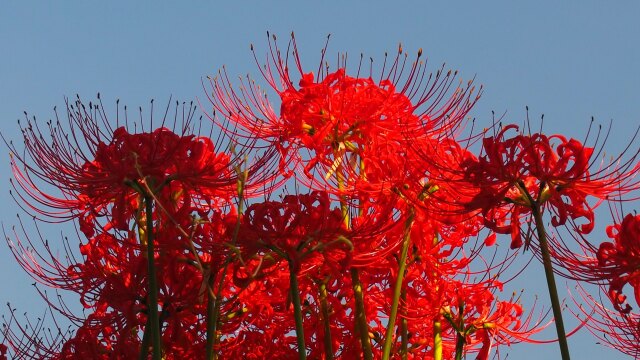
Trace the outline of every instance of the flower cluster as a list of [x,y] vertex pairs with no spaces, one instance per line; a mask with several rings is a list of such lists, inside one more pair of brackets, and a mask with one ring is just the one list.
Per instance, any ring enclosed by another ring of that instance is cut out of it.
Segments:
[[[191,134],[194,107],[177,108],[172,129],[166,116],[159,127],[110,123],[102,104],[67,103],[68,129],[59,122],[48,122],[49,136],[44,136],[34,119],[23,128],[25,152],[12,146],[13,195],[36,222],[74,220],[79,229],[79,252],[66,240],[67,256],[62,260],[47,240],[38,252],[27,231],[13,233],[12,249],[18,261],[40,284],[77,293],[84,311],[81,317],[41,292],[54,311],[71,319],[72,330],[52,337],[39,326],[22,327],[13,314],[4,330],[0,357],[71,359],[153,358],[260,359],[272,358],[325,359],[460,359],[468,353],[485,360],[502,346],[526,341],[546,327],[543,317],[525,310],[519,296],[501,297],[506,280],[500,278],[513,262],[513,255],[488,260],[481,251],[497,243],[496,234],[511,234],[511,248],[522,247],[522,223],[529,223],[538,229],[534,250],[540,253],[551,285],[554,270],[551,261],[569,264],[568,248],[550,249],[541,218],[549,210],[553,226],[568,225],[581,237],[594,229],[594,208],[614,195],[620,196],[638,189],[634,176],[640,166],[633,161],[593,170],[594,150],[562,135],[526,134],[507,135],[516,125],[505,126],[495,136],[465,134],[466,116],[481,94],[471,82],[455,87],[456,72],[427,73],[420,50],[414,61],[400,48],[395,58],[386,59],[381,73],[361,75],[362,62],[351,75],[345,59],[333,70],[322,57],[318,73],[305,71],[293,36],[284,53],[273,39],[262,73],[280,107],[277,112],[266,94],[253,80],[234,86],[225,71],[210,79],[207,95],[215,112],[209,115],[219,139]],[[597,252],[598,279],[611,279],[609,293],[616,309],[625,314],[623,289],[629,283],[640,294],[634,247],[640,218],[628,218],[608,232],[615,241],[601,244]],[[556,323],[562,323],[556,289],[549,286]],[[470,146],[483,137],[481,155],[475,156]],[[559,341],[566,341],[564,330],[558,327]],[[187,114],[178,125],[178,113]]]

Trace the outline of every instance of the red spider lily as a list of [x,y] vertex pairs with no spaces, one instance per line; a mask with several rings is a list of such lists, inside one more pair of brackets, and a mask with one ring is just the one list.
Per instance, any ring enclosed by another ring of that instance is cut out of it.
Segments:
[[[394,210],[393,203],[383,200],[378,203],[362,201],[360,205],[346,207],[346,212],[333,203],[326,192],[315,191],[308,194],[284,196],[281,201],[269,201],[251,205],[245,213],[243,223],[237,242],[243,257],[259,256],[266,260],[259,264],[263,270],[278,263],[280,259],[292,262],[296,270],[306,274],[310,272],[325,275],[340,273],[350,266],[359,268],[370,267],[387,268],[386,259],[397,250],[402,236],[400,226],[402,222],[401,215]],[[349,219],[349,228],[345,219]]]
[[[376,79],[362,70],[349,74],[345,56],[335,69],[325,66],[323,57],[316,73],[303,70],[294,37],[283,54],[273,40],[262,74],[279,99],[278,115],[255,82],[234,90],[224,71],[211,81],[212,119],[227,118],[222,134],[233,136],[228,153],[216,151],[221,142],[188,133],[193,113],[191,106],[178,130],[163,122],[156,130],[109,124],[101,104],[84,107],[80,101],[67,107],[71,130],[49,122],[50,141],[45,140],[35,120],[23,128],[26,150],[22,155],[11,145],[17,195],[31,212],[50,221],[75,218],[84,237],[76,255],[66,241],[63,260],[43,238],[44,251],[38,252],[28,235],[11,248],[19,262],[39,283],[78,293],[87,316],[77,316],[45,296],[51,308],[69,317],[76,329],[50,339],[19,324],[5,328],[2,339],[19,358],[149,358],[241,358],[254,359],[277,358],[344,359],[387,357],[414,359],[450,358],[476,353],[479,360],[487,360],[496,346],[535,341],[530,337],[547,326],[520,305],[519,298],[498,299],[503,285],[499,277],[514,257],[487,260],[480,255],[481,242],[492,246],[498,233],[512,233],[512,247],[522,246],[521,227],[528,215],[550,209],[554,226],[581,221],[578,237],[592,230],[594,209],[611,194],[622,195],[640,187],[634,177],[640,166],[631,161],[595,168],[595,150],[559,135],[519,134],[508,139],[509,126],[483,142],[484,154],[477,158],[469,149],[476,136],[460,141],[467,113],[478,98],[472,84],[452,89],[455,72],[428,74],[420,53],[413,63],[402,50],[385,63]],[[617,308],[623,310],[622,287],[640,287],[633,266],[636,249],[631,243],[640,230],[625,220],[608,231],[614,242],[604,243],[592,258],[602,269],[596,276],[610,275]],[[257,195],[276,194],[285,193],[276,200],[253,201]],[[295,196],[280,187],[293,176]],[[43,184],[58,188],[62,195],[51,195]],[[0,360],[7,350],[0,345]],[[255,150],[265,151],[254,159]]]
[[[341,302],[354,294],[345,293],[344,286],[349,284],[347,273],[349,265],[367,268],[367,274],[362,274],[363,292],[369,285],[374,286],[375,281],[367,282],[369,271],[377,274],[386,269],[386,257],[390,256],[386,241],[396,242],[397,233],[387,232],[372,232],[370,225],[356,221],[367,216],[356,216],[351,230],[346,228],[345,219],[340,208],[333,208],[327,192],[313,192],[305,195],[287,195],[280,202],[272,201],[251,205],[245,214],[245,221],[238,237],[238,245],[245,249],[242,256],[255,262],[259,259],[256,269],[253,273],[252,280],[263,281],[291,276],[300,277],[299,295],[304,301],[304,333],[311,355],[317,356],[327,350],[322,347],[325,341],[334,344],[336,353],[348,358],[352,356],[363,356],[356,337],[354,342],[353,316],[344,312],[339,316],[329,316],[328,307],[335,309],[330,312],[335,315],[338,310],[350,306]],[[367,313],[376,314],[373,297],[367,300]],[[282,265],[281,259],[288,261],[288,267]],[[376,251],[376,256],[368,255],[369,251]],[[366,258],[377,259],[375,264]],[[325,288],[323,295],[321,287]]]
[[[246,164],[244,152],[234,155],[216,152],[213,143],[209,138],[190,135],[179,135],[164,127],[148,132],[133,134],[125,127],[119,127],[113,131],[102,106],[90,104],[87,108],[78,98],[75,104],[67,104],[67,114],[71,129],[66,131],[60,122],[47,122],[51,140],[46,140],[37,123],[29,121],[23,132],[26,150],[24,154],[10,145],[13,154],[12,167],[16,180],[14,187],[22,201],[35,213],[52,221],[80,216],[81,229],[92,237],[92,224],[94,219],[108,214],[111,218],[111,226],[123,230],[127,228],[125,221],[138,207],[138,195],[145,191],[170,196],[160,200],[168,206],[181,196],[196,201],[210,204],[226,200],[235,192],[241,169],[246,166],[245,193],[262,186],[273,178],[268,169],[271,155],[266,154],[252,165]],[[173,124],[181,127],[183,134],[190,128],[195,109],[187,106],[183,111],[182,124],[177,124],[177,117]],[[42,184],[52,185],[61,191],[61,196],[49,195]],[[173,184],[173,192],[161,194],[162,187]],[[122,121],[117,117],[116,124]]]
[[614,224],[607,227],[607,236],[614,241],[605,242],[595,245],[583,238],[577,238],[582,247],[582,254],[576,254],[561,246],[556,246],[555,253],[559,265],[563,266],[568,272],[566,276],[580,280],[608,287],[607,292],[615,310],[628,314],[632,309],[623,290],[626,285],[632,286],[636,304],[640,304],[640,270],[638,266],[640,259],[640,215],[627,214],[622,220],[617,220]]
[[[135,239],[118,239],[107,233],[98,235],[80,248],[83,262],[71,265],[62,273],[54,275],[55,269],[40,272],[40,282],[64,284],[59,287],[78,293],[84,307],[90,310],[90,317],[81,323],[79,328],[89,332],[78,331],[75,336],[65,343],[65,347],[84,339],[97,350],[104,346],[111,350],[106,353],[106,348],[99,351],[108,354],[117,354],[123,351],[133,351],[141,346],[137,334],[144,327],[148,310],[146,302],[147,291],[146,284],[147,278],[145,253]],[[179,323],[191,324],[193,320],[185,320],[185,317],[196,317],[205,312],[199,293],[202,286],[202,272],[192,265],[194,261],[190,253],[165,250],[158,255],[156,265],[161,275],[160,303],[162,304],[162,320],[165,325],[164,337],[173,337],[172,329]],[[133,333],[137,335],[127,340],[117,336]],[[67,312],[63,313],[76,322],[80,321],[76,316]],[[178,342],[170,340],[167,344],[167,349]],[[158,237],[159,244],[167,241]],[[97,336],[89,341],[86,336]],[[177,335],[189,335],[185,331]],[[67,309],[56,307],[60,312]]]
[[[418,211],[411,232],[412,249],[404,279],[405,287],[400,313],[410,337],[408,351],[410,357],[420,358],[433,355],[434,347],[434,322],[444,323],[445,319],[441,317],[442,309],[456,307],[463,301],[466,305],[464,315],[465,322],[468,326],[466,335],[460,335],[466,338],[465,351],[474,351],[487,335],[491,340],[491,347],[513,342],[530,341],[529,337],[542,329],[538,322],[534,323],[531,315],[524,316],[519,305],[514,302],[499,302],[493,295],[493,291],[502,287],[498,281],[486,281],[476,285],[469,281],[471,271],[469,267],[472,259],[465,257],[461,248],[477,235],[480,227],[476,220],[470,219],[469,224],[443,224],[429,217],[427,212]],[[393,283],[397,275],[397,255],[390,253],[378,261],[385,266],[379,270],[372,266],[367,268],[366,275],[371,277],[368,297],[373,297],[375,306],[371,311],[387,314],[392,290],[384,284]],[[445,357],[453,357],[456,350],[456,333],[451,325],[441,324],[443,337],[442,351]],[[399,345],[394,345],[394,353],[400,353]],[[486,353],[491,348],[487,345]],[[496,264],[496,269],[502,265]],[[384,269],[391,269],[388,273]]]
[[[238,126],[231,131],[238,136],[257,136],[279,149],[282,156],[281,168],[283,172],[292,160],[295,167],[302,163],[303,177],[293,174],[308,187],[325,190],[324,182],[330,180],[330,191],[342,192],[364,182],[378,190],[381,186],[396,187],[398,183],[373,183],[375,176],[369,177],[367,165],[383,159],[391,150],[394,163],[407,157],[409,147],[416,146],[417,139],[438,137],[444,133],[452,133],[478,98],[470,82],[466,88],[458,88],[448,97],[455,74],[440,70],[435,74],[427,74],[425,64],[420,60],[421,50],[416,61],[407,66],[407,55],[400,49],[396,58],[383,66],[379,80],[374,80],[372,71],[367,75],[361,76],[361,62],[355,76],[348,75],[346,59],[334,71],[324,68],[325,47],[317,75],[303,70],[293,35],[286,56],[282,54],[275,40],[271,44],[267,63],[261,71],[268,84],[279,96],[281,104],[280,115],[277,115],[259,87],[252,82],[235,91],[226,73],[222,72],[211,81],[212,92],[209,98],[216,110]],[[288,63],[289,55],[294,59],[296,74],[292,74]],[[386,170],[386,174],[397,174],[394,167]],[[299,78],[299,85],[295,86],[294,78]],[[302,154],[301,150],[308,150],[308,155]]]
[[455,280],[445,274],[431,273],[431,275],[424,273],[417,277],[408,277],[407,300],[406,316],[409,331],[412,335],[411,343],[413,352],[433,352],[434,323],[439,322],[443,354],[450,353],[449,358],[457,351],[478,352],[478,359],[487,359],[492,349],[520,342],[537,342],[530,337],[545,329],[548,324],[541,324],[539,319],[535,319],[533,311],[525,314],[519,300],[513,298],[508,301],[501,301],[493,293],[502,290],[502,284],[494,281],[487,281],[475,284]]
[[[494,137],[486,137],[483,142],[483,150],[485,154],[476,161],[471,160],[464,164],[467,176],[472,186],[468,193],[472,198],[466,205],[468,209],[480,209],[488,227],[500,233],[510,233],[512,237],[511,248],[517,248],[523,245],[520,232],[522,217],[529,213],[534,205],[550,208],[554,214],[551,220],[553,226],[564,225],[568,219],[573,220],[584,219],[584,223],[575,229],[580,233],[587,234],[593,229],[594,214],[593,209],[614,194],[623,195],[639,187],[640,183],[634,178],[640,167],[640,163],[634,163],[635,156],[627,162],[619,166],[613,164],[594,170],[594,149],[585,146],[575,139],[568,140],[560,135],[548,136],[538,133],[530,135],[519,134],[510,138],[505,138],[506,133],[512,129],[518,130],[517,125],[509,125]],[[595,202],[588,202],[589,197],[595,198]]]
[[[581,313],[573,313],[578,317],[586,317],[585,324],[589,331],[604,344],[634,358],[640,357],[640,314],[634,311],[624,311],[622,312],[618,309],[611,309],[604,304],[605,300],[601,297],[597,299],[593,296],[587,293],[581,285],[578,289],[580,297],[587,302],[579,307]],[[601,286],[601,293],[608,293],[606,286]]]
[[[79,326],[75,334],[62,342],[59,351],[51,346],[56,358],[66,358],[72,355],[76,358],[98,354],[103,358],[124,357],[139,353],[143,342],[139,335],[146,326],[149,309],[147,302],[148,290],[146,286],[148,276],[145,246],[131,231],[128,238],[118,231],[117,236],[107,232],[101,232],[80,247],[82,261],[64,266],[49,252],[52,259],[48,261],[49,270],[36,263],[35,255],[23,264],[38,281],[78,293],[90,317],[82,319],[51,303],[51,307],[63,313]],[[195,222],[191,218],[191,226],[183,229],[184,235],[176,236],[175,232],[158,232],[155,237],[157,251],[154,260],[158,275],[159,290],[158,301],[161,306],[159,317],[162,325],[163,350],[172,357],[184,356],[193,357],[204,353],[205,316],[207,307],[205,299],[205,268],[216,277],[225,257],[230,256],[221,244],[229,241],[224,232],[216,234],[211,230],[228,227],[215,222],[224,221],[221,216],[217,215],[206,220]],[[207,249],[216,248],[220,251],[212,256],[208,254],[193,254],[199,249],[199,244],[207,244]],[[238,322],[234,321],[223,321],[223,329],[231,334],[237,330]],[[237,311],[238,302],[230,302],[221,309],[225,315]],[[225,287],[220,294],[230,299],[229,289],[234,286],[230,279],[225,279]],[[190,241],[198,248],[189,248]],[[27,337],[34,335],[24,332]],[[198,224],[207,224],[206,228]],[[215,242],[221,243],[215,248]]]
[[[77,340],[93,336],[94,350],[114,357],[141,346],[140,332],[147,329],[156,304],[160,304],[159,322],[165,342],[164,349],[177,355],[186,344],[194,345],[196,336],[202,343],[204,330],[202,320],[207,312],[203,298],[208,287],[207,277],[216,277],[226,251],[217,251],[214,255],[198,253],[198,248],[221,249],[226,237],[211,239],[215,226],[209,226],[205,237],[197,225],[217,220],[208,218],[210,213],[223,210],[233,193],[250,196],[251,186],[248,177],[260,178],[250,167],[242,170],[247,159],[241,158],[234,165],[232,155],[216,154],[211,140],[190,135],[180,136],[163,127],[149,133],[130,134],[124,127],[117,127],[108,143],[100,126],[108,130],[110,126],[101,107],[90,105],[87,111],[79,100],[67,108],[71,123],[70,134],[64,132],[61,125],[49,124],[51,143],[47,143],[34,122],[23,130],[27,152],[13,163],[20,195],[31,209],[54,218],[78,217],[81,230],[90,240],[79,249],[82,256],[69,258],[66,268],[52,253],[47,242],[45,247],[50,259],[37,254],[22,258],[21,263],[38,281],[78,293],[85,308],[90,309],[91,320],[82,322],[78,333],[64,344],[62,351],[71,346],[78,355]],[[55,186],[63,193],[61,197],[50,196],[36,185],[37,178]],[[157,290],[151,291],[149,269],[156,269],[159,275],[152,278],[158,283]],[[256,169],[264,172],[269,156],[259,159]],[[183,124],[187,129],[193,115],[191,108]],[[77,322],[78,318],[65,312],[66,308],[55,308]],[[32,160],[36,165],[27,164],[26,159]],[[26,250],[18,243],[18,249]],[[38,260],[44,260],[44,268]],[[148,300],[152,296],[158,300]]]
[[[280,171],[292,175],[306,187],[328,192],[340,204],[348,239],[353,245],[353,258],[350,271],[353,277],[353,286],[358,287],[358,271],[363,268],[375,274],[390,266],[397,267],[397,261],[392,261],[392,254],[401,248],[403,230],[396,226],[409,212],[406,200],[399,200],[397,194],[423,193],[425,170],[414,165],[415,155],[409,148],[430,139],[443,137],[441,133],[453,133],[474,102],[472,84],[463,89],[458,89],[449,97],[449,90],[455,74],[439,72],[433,76],[426,75],[425,66],[418,58],[405,72],[406,58],[402,59],[402,50],[389,66],[381,71],[380,80],[374,81],[372,73],[365,77],[347,75],[346,63],[340,64],[335,71],[323,67],[323,58],[317,75],[304,71],[298,55],[295,40],[293,36],[286,57],[282,57],[275,41],[270,45],[271,53],[262,74],[280,99],[280,116],[276,115],[262,91],[253,84],[235,91],[225,72],[211,81],[212,93],[210,100],[217,111],[235,125],[231,134],[250,137],[257,136],[281,153]],[[299,77],[299,84],[295,87],[287,62],[290,48]],[[369,341],[363,328],[370,326],[365,322],[359,325],[363,349]],[[362,309],[362,305],[357,305],[358,318],[363,319],[362,313],[376,314],[375,309]],[[392,214],[396,210],[397,217],[384,219],[384,214]],[[379,231],[382,227],[396,231]]]
[[[82,172],[78,174],[79,196],[91,199],[88,205],[98,208],[102,205],[111,203],[112,224],[116,229],[124,230],[128,228],[127,221],[138,208],[135,184],[144,183],[155,193],[159,193],[164,186],[175,181],[181,185],[173,194],[180,192],[185,196],[195,193],[204,201],[211,202],[218,198],[227,199],[233,179],[230,173],[228,154],[215,154],[211,141],[206,138],[197,139],[193,136],[179,136],[164,128],[158,129],[151,133],[139,134],[129,134],[123,127],[116,129],[109,144],[99,143],[96,150],[94,160],[83,165]],[[164,204],[169,201],[160,201]]]
[[[449,323],[447,327],[452,333],[448,336],[454,336],[458,339],[463,336],[466,350],[478,350],[477,359],[488,360],[492,347],[500,345],[508,345],[519,342],[535,342],[529,338],[542,330],[547,326],[540,326],[539,321],[534,323],[532,313],[525,316],[521,305],[513,298],[509,301],[499,301],[492,292],[502,289],[502,284],[489,281],[485,283],[473,284],[459,284],[450,288],[455,294],[450,300],[450,306],[445,306],[441,311],[443,316]],[[481,344],[480,349],[476,347]]]
[[311,257],[319,253],[328,254],[337,249],[343,249],[342,252],[348,252],[352,246],[344,236],[344,221],[341,211],[337,208],[331,209],[331,203],[327,193],[319,192],[315,192],[305,195],[287,195],[280,202],[270,201],[251,205],[246,212],[245,230],[239,240],[239,245],[245,247],[251,253],[267,250],[273,251],[279,256],[291,263],[294,271],[299,272],[306,257]]
[[605,242],[600,245],[596,256],[598,261],[598,267],[597,271],[605,276],[609,282],[609,295],[617,311],[629,312],[631,308],[629,304],[623,307],[626,296],[623,295],[623,287],[627,284],[631,285],[633,289],[636,303],[640,305],[640,269],[638,265],[640,261],[640,215],[633,216],[629,214],[623,218],[622,223],[612,225],[607,228],[607,234],[614,242]]

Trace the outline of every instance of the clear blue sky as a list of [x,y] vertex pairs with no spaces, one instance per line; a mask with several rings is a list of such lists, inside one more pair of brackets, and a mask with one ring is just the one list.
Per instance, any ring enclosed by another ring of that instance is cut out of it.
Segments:
[[[170,97],[189,100],[204,96],[200,78],[214,73],[225,63],[230,75],[251,73],[260,78],[248,46],[255,43],[259,55],[265,51],[267,29],[285,39],[291,31],[295,31],[301,52],[309,65],[315,67],[327,34],[332,34],[328,56],[345,51],[356,57],[362,52],[381,61],[384,51],[395,52],[400,41],[409,53],[422,47],[434,70],[442,63],[459,70],[463,79],[474,77],[485,87],[484,95],[471,114],[482,124],[490,122],[491,110],[506,114],[505,121],[522,122],[527,104],[534,120],[545,113],[545,130],[582,138],[591,117],[604,124],[613,119],[613,137],[607,147],[613,153],[619,151],[640,122],[640,21],[640,1],[537,1],[525,6],[513,1],[480,2],[384,1],[306,1],[272,2],[227,1],[214,5],[204,1],[180,2],[160,1],[161,5],[145,1],[46,1],[33,2],[8,0],[0,3],[0,130],[5,137],[20,141],[16,120],[26,111],[42,120],[51,118],[53,105],[63,106],[64,97],[78,95],[91,100],[100,91],[106,105],[115,103],[116,97],[132,107],[147,106],[151,97],[163,102]],[[0,244],[0,305],[10,301],[20,312],[27,311],[36,317],[43,312],[44,306],[8,252],[6,244]],[[582,331],[569,341],[574,359],[623,358],[622,354],[602,348],[586,331]],[[0,218],[6,227],[16,224],[15,215],[19,210],[8,195],[9,158],[6,150],[4,160],[0,160]],[[508,351],[510,359],[558,358],[557,344],[537,346],[517,345]],[[542,303],[548,304],[539,269],[525,273],[528,279],[511,289],[526,286],[527,293],[539,292]],[[52,239],[57,239],[60,229],[53,227],[45,229]]]

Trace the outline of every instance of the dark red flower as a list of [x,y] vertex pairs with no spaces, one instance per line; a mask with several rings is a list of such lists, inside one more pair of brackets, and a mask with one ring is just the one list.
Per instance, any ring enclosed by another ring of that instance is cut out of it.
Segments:
[[[73,104],[68,104],[67,110],[70,126],[68,131],[60,122],[48,122],[49,136],[48,141],[35,121],[29,121],[23,131],[25,151],[18,151],[12,144],[12,167],[15,178],[14,189],[29,211],[50,221],[79,217],[81,231],[92,237],[95,218],[109,215],[110,226],[123,230],[128,228],[127,222],[140,205],[139,197],[150,192],[168,208],[175,208],[176,203],[186,204],[197,202],[211,206],[223,206],[237,191],[238,180],[242,178],[244,195],[247,199],[256,188],[259,193],[267,189],[266,183],[274,179],[269,169],[270,153],[256,158],[253,164],[248,164],[250,146],[243,152],[232,154],[217,152],[211,138],[185,134],[192,126],[194,107],[186,107],[180,111],[184,114],[181,124],[174,123],[181,128],[182,136],[165,127],[148,132],[132,133],[128,127],[120,126],[113,131],[101,105],[91,104],[87,107],[79,99]],[[59,189],[60,194],[50,194],[49,186]],[[134,126],[144,130],[145,125],[141,123]],[[171,191],[162,191],[170,186]]]
[[[323,192],[313,192],[305,195],[287,195],[280,201],[269,201],[252,205],[246,210],[244,228],[239,237],[238,244],[243,247],[249,256],[265,250],[274,251],[276,256],[291,263],[295,271],[300,271],[303,263],[308,258],[314,258],[320,254],[324,257],[331,258],[331,253],[337,250],[343,254],[338,257],[348,258],[353,247],[345,237],[344,219],[339,208],[332,208],[328,194]],[[325,260],[315,259],[313,266],[321,266]]]

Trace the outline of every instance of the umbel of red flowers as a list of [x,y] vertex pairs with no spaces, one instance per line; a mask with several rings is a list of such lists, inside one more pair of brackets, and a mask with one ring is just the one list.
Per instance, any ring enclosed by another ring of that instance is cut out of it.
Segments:
[[[540,258],[546,275],[562,358],[570,358],[554,272],[603,286],[614,309],[584,294],[595,311],[587,311],[587,325],[618,350],[638,356],[638,318],[623,291],[630,284],[638,301],[638,217],[628,216],[607,231],[612,241],[596,245],[586,239],[595,221],[594,209],[605,202],[637,199],[639,163],[635,153],[610,163],[600,163],[598,150],[560,135],[521,132],[517,126],[491,124],[479,135],[467,130],[469,112],[482,92],[471,83],[457,83],[455,72],[440,69],[428,74],[421,50],[413,59],[400,48],[396,56],[386,57],[378,71],[361,59],[351,71],[345,54],[335,68],[325,64],[326,46],[315,73],[303,67],[293,36],[285,49],[279,48],[274,36],[260,71],[268,86],[266,91],[249,79],[235,86],[224,71],[209,79],[206,95],[214,110],[206,115],[211,121],[195,121],[196,107],[183,103],[163,109],[160,121],[152,106],[146,122],[118,104],[114,116],[101,103],[67,102],[64,117],[43,124],[28,118],[22,126],[24,150],[9,143],[13,173],[12,195],[36,223],[74,221],[79,239],[54,244],[23,225],[5,233],[17,261],[41,285],[77,294],[84,309],[81,315],[40,289],[56,325],[63,315],[71,325],[68,331],[47,328],[43,320],[24,324],[11,308],[5,319],[0,358],[272,359],[461,359],[472,354],[481,360],[517,342],[537,342],[532,337],[548,325],[533,309],[525,310],[518,296],[502,297],[502,276],[513,263],[514,253],[501,260],[488,260],[483,249],[496,246],[497,234],[511,235],[511,248],[529,247]],[[549,216],[553,227],[567,227],[575,242],[563,242],[544,227]],[[280,109],[276,112],[267,93],[275,96]]]

